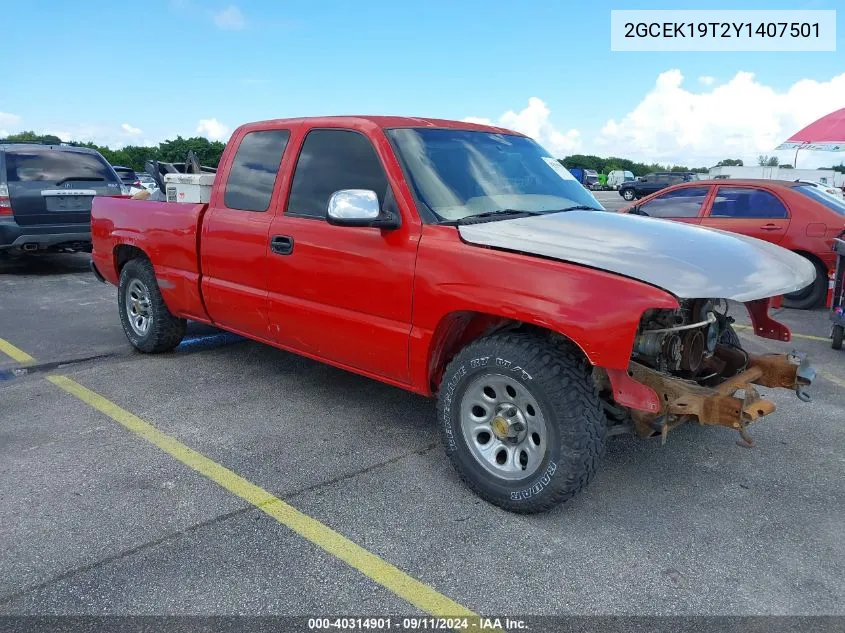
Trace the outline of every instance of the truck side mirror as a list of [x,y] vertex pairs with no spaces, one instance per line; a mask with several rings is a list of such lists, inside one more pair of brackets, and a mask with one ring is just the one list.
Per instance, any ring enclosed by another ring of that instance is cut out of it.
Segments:
[[393,229],[398,228],[400,224],[398,214],[388,209],[382,210],[379,205],[378,195],[373,191],[360,189],[347,189],[335,192],[329,199],[327,211],[327,220],[329,224],[340,226],[361,227],[375,227],[385,229]]

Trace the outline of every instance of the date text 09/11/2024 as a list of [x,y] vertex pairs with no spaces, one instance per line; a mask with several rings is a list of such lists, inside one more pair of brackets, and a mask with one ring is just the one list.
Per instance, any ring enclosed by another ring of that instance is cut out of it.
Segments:
[[819,23],[781,22],[758,23],[744,22],[737,23],[731,22],[625,22],[625,38],[749,38],[755,37],[766,38],[802,38],[819,37]]
[[401,630],[470,630],[513,631],[528,629],[525,620],[506,618],[473,616],[448,618],[440,617],[405,617],[401,618],[381,617],[326,617],[308,618],[308,630],[363,630],[378,631]]

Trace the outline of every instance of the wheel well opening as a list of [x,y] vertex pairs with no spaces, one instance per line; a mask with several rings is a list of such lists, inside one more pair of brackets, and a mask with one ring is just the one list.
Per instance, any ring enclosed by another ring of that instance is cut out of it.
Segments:
[[567,337],[555,331],[529,323],[479,312],[465,311],[450,314],[441,321],[434,334],[429,359],[429,379],[432,393],[437,393],[446,365],[465,347],[473,341],[496,332],[505,331],[532,333],[541,335],[559,343],[570,345],[575,349],[587,360],[582,349]]
[[115,269],[118,274],[119,275],[124,265],[133,259],[140,258],[148,258],[145,252],[139,248],[129,245],[118,245],[114,250],[114,257]]

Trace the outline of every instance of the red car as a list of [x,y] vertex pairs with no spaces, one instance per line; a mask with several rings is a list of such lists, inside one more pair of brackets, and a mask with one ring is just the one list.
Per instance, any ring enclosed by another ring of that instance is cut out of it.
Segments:
[[835,269],[835,254],[832,250],[834,238],[842,234],[845,227],[845,202],[832,196],[828,196],[812,185],[793,181],[761,180],[711,180],[688,182],[664,189],[620,210],[619,212],[662,218],[743,234],[781,246],[801,255],[813,263],[817,270],[816,280],[810,286],[784,296],[784,305],[791,308],[808,309],[818,306],[826,297],[828,274]]
[[[227,144],[205,203],[97,199],[92,210],[93,268],[100,278],[118,286],[118,314],[130,344],[145,353],[167,352],[181,343],[188,319],[209,324],[424,395],[438,397],[437,417],[446,453],[470,488],[489,501],[516,512],[537,512],[572,498],[593,476],[608,435],[631,431],[643,436],[664,435],[689,420],[723,426],[745,435],[746,425],[775,411],[751,384],[790,389],[802,397],[814,374],[806,360],[792,355],[757,356],[742,350],[725,300],[744,302],[759,336],[789,341],[789,330],[768,317],[768,298],[801,289],[815,278],[813,267],[799,256],[765,242],[642,217],[609,213],[546,151],[529,138],[504,129],[462,122],[400,117],[329,117],[258,122],[239,127]],[[315,434],[308,416],[289,420],[284,394],[278,394],[280,416],[265,423],[306,443]]]

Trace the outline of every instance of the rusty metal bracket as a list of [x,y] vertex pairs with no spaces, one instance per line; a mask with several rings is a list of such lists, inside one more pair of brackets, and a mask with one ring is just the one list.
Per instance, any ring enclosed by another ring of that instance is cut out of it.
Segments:
[[644,436],[654,435],[654,420],[660,416],[667,416],[660,430],[664,442],[668,431],[682,421],[696,421],[701,424],[723,426],[738,431],[745,447],[753,446],[753,441],[747,430],[748,425],[775,411],[775,404],[761,396],[755,385],[776,388],[797,389],[811,378],[798,375],[804,360],[794,355],[774,354],[758,355],[748,354],[745,368],[715,387],[705,387],[693,381],[669,376],[635,362],[630,363],[629,371],[632,379],[648,387],[656,393],[660,402],[660,411],[655,414],[644,411],[633,411],[633,417],[637,432]]

